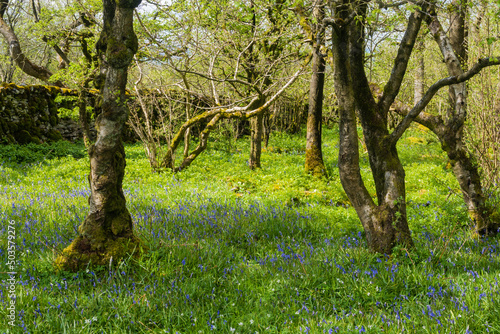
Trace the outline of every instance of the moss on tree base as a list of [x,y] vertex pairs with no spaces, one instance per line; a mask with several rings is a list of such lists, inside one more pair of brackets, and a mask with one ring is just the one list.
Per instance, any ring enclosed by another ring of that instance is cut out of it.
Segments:
[[315,177],[320,178],[326,175],[326,169],[323,161],[322,156],[321,150],[314,146],[310,148],[306,148],[305,169],[306,173],[311,173]]
[[111,261],[116,264],[119,260],[129,256],[138,256],[141,252],[145,250],[145,247],[138,238],[134,236],[130,238],[119,237],[115,239],[108,239],[99,250],[92,249],[90,240],[82,236],[78,236],[69,246],[64,249],[61,255],[55,260],[54,265],[56,271],[68,271],[75,272],[80,270],[89,266],[96,266],[109,265]]

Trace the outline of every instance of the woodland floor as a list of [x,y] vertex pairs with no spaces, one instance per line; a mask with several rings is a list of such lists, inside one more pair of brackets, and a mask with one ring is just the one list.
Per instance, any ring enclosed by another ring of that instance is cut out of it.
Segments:
[[[126,146],[127,165],[124,189],[137,233],[151,250],[137,259],[129,258],[109,266],[89,269],[75,274],[53,272],[52,263],[58,251],[70,243],[87,212],[89,191],[87,177],[89,162],[82,145],[61,142],[52,145],[0,146],[0,198],[1,215],[0,240],[0,333],[7,333],[336,333],[500,333],[499,238],[472,240],[466,212],[458,186],[435,137],[424,129],[416,127],[400,141],[398,148],[405,167],[409,223],[416,245],[416,250],[396,249],[392,256],[373,255],[367,250],[361,226],[340,185],[337,166],[338,142],[336,129],[325,129],[323,150],[329,177],[318,180],[303,172],[305,133],[294,135],[272,133],[270,141],[262,156],[262,170],[250,171],[246,164],[249,148],[248,139],[232,140],[216,135],[207,150],[186,170],[176,174],[151,172],[140,144]],[[8,271],[15,273],[15,326],[9,326],[10,286]],[[362,173],[371,191],[375,196],[365,150],[361,147]],[[15,267],[9,268],[9,256],[15,256]],[[8,253],[9,241],[15,246],[15,253]]]

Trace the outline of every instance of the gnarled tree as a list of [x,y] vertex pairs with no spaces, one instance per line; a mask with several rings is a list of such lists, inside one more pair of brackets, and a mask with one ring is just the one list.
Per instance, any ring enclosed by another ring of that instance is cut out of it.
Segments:
[[89,148],[90,164],[90,172],[89,179],[91,191],[90,202],[90,212],[78,230],[78,235],[56,260],[55,264],[57,269],[77,270],[89,264],[96,265],[108,264],[113,260],[117,260],[140,247],[140,241],[134,236],[132,219],[126,207],[122,184],[125,168],[125,153],[121,137],[123,128],[128,116],[125,91],[127,80],[128,68],[138,48],[138,41],[133,28],[133,12],[142,0],[103,0],[104,6],[103,15],[104,22],[98,46],[101,62],[101,72],[105,77],[104,85],[102,89],[102,111],[96,120],[97,136],[96,143]]
[[[449,86],[449,107],[447,113],[442,117],[424,113],[419,114],[415,120],[428,128],[436,134],[440,141],[442,147],[449,157],[455,176],[460,186],[465,203],[471,220],[477,233],[481,235],[498,230],[500,223],[491,219],[492,210],[489,206],[483,192],[481,180],[477,164],[474,160],[474,156],[468,151],[464,139],[464,125],[467,118],[467,99],[468,93],[466,84],[464,82]],[[459,76],[464,75],[467,64],[466,35],[465,19],[467,6],[460,1],[454,1],[453,6],[453,11],[450,24],[448,36],[438,18],[435,5],[431,7],[425,19],[431,34],[438,45],[447,68],[448,74],[452,76]],[[403,105],[399,105],[393,109],[403,115],[408,114],[408,109]]]

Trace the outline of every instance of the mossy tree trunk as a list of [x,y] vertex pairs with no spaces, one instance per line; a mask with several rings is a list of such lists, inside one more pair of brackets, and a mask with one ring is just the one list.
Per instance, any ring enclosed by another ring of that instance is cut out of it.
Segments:
[[322,22],[324,18],[324,10],[322,1],[316,1],[313,10],[313,16],[316,22],[313,31],[313,47],[312,70],[312,75],[310,83],[309,98],[309,105],[307,121],[306,147],[305,166],[305,171],[311,173],[316,176],[321,176],[326,174],[326,170],[324,164],[322,152],[322,114],[325,76],[325,58],[321,53],[321,48],[324,44],[324,39],[325,29]]
[[87,99],[85,90],[86,86],[80,90],[78,98],[79,118],[80,125],[82,129],[83,139],[85,147],[89,147],[92,141],[90,133],[90,115],[87,110]]
[[89,214],[79,228],[77,236],[56,261],[56,268],[74,271],[89,265],[107,265],[111,260],[116,261],[135,250],[140,246],[139,240],[134,236],[131,216],[126,207],[125,197],[122,188],[125,166],[125,153],[121,138],[123,128],[128,116],[125,92],[128,68],[138,47],[138,41],[133,29],[133,11],[140,4],[141,0],[103,0],[104,8],[104,27],[101,34],[100,45],[102,50],[104,44],[106,50],[101,59],[105,60],[103,71],[105,75],[104,86],[102,90],[102,111],[96,120],[97,138],[95,144],[89,149],[90,163],[91,169],[89,179],[91,190]]

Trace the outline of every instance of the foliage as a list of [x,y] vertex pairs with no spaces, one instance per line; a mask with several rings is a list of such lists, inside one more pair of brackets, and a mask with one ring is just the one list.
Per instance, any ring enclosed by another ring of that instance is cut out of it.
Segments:
[[66,157],[70,157],[76,159],[81,159],[86,156],[85,147],[80,144],[72,144],[66,141],[58,141],[53,143],[47,144],[48,143],[40,144],[31,143],[24,145],[0,145],[0,161],[2,161],[4,165],[11,165],[20,164],[24,165],[29,164],[41,163],[51,159]]

